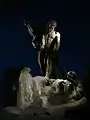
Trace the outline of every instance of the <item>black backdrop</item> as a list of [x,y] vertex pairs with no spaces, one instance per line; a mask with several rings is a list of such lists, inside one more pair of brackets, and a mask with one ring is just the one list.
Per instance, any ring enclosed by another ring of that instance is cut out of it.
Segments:
[[[27,30],[23,25],[23,20],[25,19],[29,20],[34,29],[38,30],[39,29],[43,26],[44,22],[49,19],[54,19],[58,22],[58,26],[57,30],[60,31],[61,35],[61,39],[60,58],[60,69],[63,70],[64,68],[68,71],[69,70],[75,70],[80,78],[83,79],[84,75],[85,75],[85,71],[89,64],[90,56],[89,57],[90,46],[89,48],[90,40],[90,28],[89,30],[90,24],[90,17],[89,12],[90,10],[88,2],[83,1],[79,0],[69,1],[67,3],[64,1],[54,0],[56,1],[45,1],[41,2],[31,1],[33,2],[27,1],[21,2],[14,1],[11,3],[3,1],[4,2],[0,4],[1,11],[0,12],[0,57],[0,80],[2,86],[2,84],[6,80],[7,82],[5,83],[10,84],[9,80],[13,78],[4,77],[8,74],[8,72],[6,71],[13,69],[14,69],[19,72],[16,76],[18,79],[19,73],[20,68],[25,67],[23,66],[30,67],[32,70],[32,74],[33,76],[40,75],[40,72],[37,63],[37,55],[32,45],[31,44],[31,38]],[[3,89],[5,92],[5,84],[3,84]],[[9,77],[10,76],[12,76],[12,72],[9,72]],[[7,80],[5,79],[8,78]]]

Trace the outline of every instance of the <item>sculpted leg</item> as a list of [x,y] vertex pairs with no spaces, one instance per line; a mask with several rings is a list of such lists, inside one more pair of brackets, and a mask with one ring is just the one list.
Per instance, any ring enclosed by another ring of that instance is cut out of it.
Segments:
[[45,75],[46,78],[50,78],[50,76],[52,72],[52,61],[48,56],[47,62],[46,73],[46,77]]
[[38,63],[41,70],[41,51],[38,51]]
[[45,64],[45,55],[44,51],[39,51],[38,54],[38,63],[42,74],[45,75],[46,70],[44,69],[46,69]]

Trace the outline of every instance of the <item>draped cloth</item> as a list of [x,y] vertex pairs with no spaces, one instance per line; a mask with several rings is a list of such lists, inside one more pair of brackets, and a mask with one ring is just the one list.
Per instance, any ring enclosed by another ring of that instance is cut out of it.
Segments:
[[33,82],[32,77],[28,70],[25,70],[25,69],[21,71],[19,79],[19,89],[17,95],[17,107],[21,108],[19,109],[24,109],[29,106],[33,103]]

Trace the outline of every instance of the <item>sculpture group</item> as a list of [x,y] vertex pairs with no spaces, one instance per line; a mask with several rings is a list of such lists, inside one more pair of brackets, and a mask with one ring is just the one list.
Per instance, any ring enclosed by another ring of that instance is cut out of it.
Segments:
[[[47,86],[47,82],[45,78],[45,77],[38,76],[34,77],[33,78],[27,68],[26,68],[22,70],[20,74],[19,81],[19,87],[17,99],[17,107],[18,107],[23,110],[24,109],[28,107],[33,105],[36,106],[47,108],[51,106],[55,106],[69,103],[70,102],[77,101],[75,100],[80,100],[83,96],[83,89],[82,85],[78,82],[78,80],[74,78],[75,73],[72,71],[68,72],[67,74],[67,78],[66,80],[60,79],[49,79],[49,82]],[[75,82],[74,84],[72,81],[70,82],[70,80],[76,81]]]
[[[32,46],[33,44],[34,48],[36,48],[38,52],[38,62],[41,72],[42,70],[43,77],[44,75],[46,79],[48,79],[53,77],[57,77],[56,69],[54,68],[58,68],[58,64],[57,63],[59,54],[58,51],[59,53],[60,43],[60,35],[61,37],[60,33],[55,31],[55,29],[57,26],[57,25],[56,21],[52,20],[51,20],[47,22],[42,33],[38,39],[38,34],[37,36],[33,34],[35,33],[34,32],[31,27],[29,23],[25,22],[24,21],[24,25],[28,28],[29,34],[33,37],[32,42]],[[40,39],[42,40],[39,40]]]
[[[61,79],[58,77],[59,72],[57,72],[58,65],[58,61],[57,61],[59,56],[60,40],[61,35],[60,33],[55,31],[55,29],[57,25],[56,21],[52,20],[51,20],[46,23],[45,28],[43,32],[43,34],[41,34],[41,40],[38,40],[38,36],[36,34],[35,36],[33,30],[28,22],[24,22],[24,25],[28,28],[29,34],[33,37],[32,42],[33,47],[38,51],[38,63],[43,76],[40,76],[32,77],[31,73],[29,68],[24,68],[21,72],[19,78],[19,89],[17,93],[17,109],[18,107],[22,111],[31,106],[38,106],[42,108],[49,108],[53,106],[58,106],[58,105],[62,106],[63,105],[67,105],[69,102],[71,106],[71,103],[77,101],[78,104],[80,101],[84,96],[83,88],[80,82],[81,81],[78,81],[77,75],[74,71],[70,71],[66,73],[66,79]],[[76,103],[73,105],[77,105]]]

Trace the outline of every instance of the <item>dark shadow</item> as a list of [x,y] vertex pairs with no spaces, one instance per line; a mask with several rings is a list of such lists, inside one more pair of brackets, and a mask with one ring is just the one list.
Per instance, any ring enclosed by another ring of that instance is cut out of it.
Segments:
[[85,94],[89,102],[90,100],[90,67],[89,65],[86,71],[85,77],[84,78],[83,83]]
[[90,65],[87,66],[89,67],[87,67],[85,75],[82,81],[82,83],[84,90],[84,94],[87,100],[87,103],[86,104],[82,106],[77,108],[77,109],[67,111],[66,113],[66,117],[70,118],[68,119],[71,120],[79,120],[85,117],[88,117],[86,118],[90,119],[90,112],[89,114],[90,108]]
[[86,70],[85,76],[83,80],[83,84],[85,95],[87,99],[87,107],[86,105],[87,112],[85,112],[89,115],[87,116],[90,116],[89,114],[90,108],[90,64],[89,64]]
[[[6,70],[4,74],[3,83],[3,101],[4,107],[7,106],[15,106],[16,105],[17,97],[18,84],[18,80],[20,73],[20,71],[23,69],[21,68],[11,68],[7,70]],[[16,90],[13,90],[13,86],[15,86]]]

